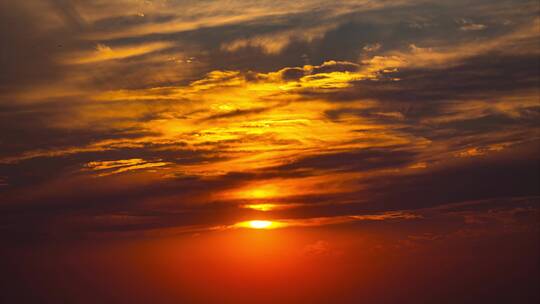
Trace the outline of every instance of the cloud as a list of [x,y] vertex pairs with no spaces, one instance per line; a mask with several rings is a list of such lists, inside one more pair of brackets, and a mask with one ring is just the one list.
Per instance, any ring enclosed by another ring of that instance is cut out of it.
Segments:
[[100,172],[98,176],[104,176],[126,172],[136,170],[155,168],[166,166],[173,163],[162,162],[158,161],[152,162],[148,162],[142,159],[125,159],[127,160],[103,161],[95,161],[87,163],[85,167],[92,171],[96,171]]
[[[0,12],[2,47],[2,72],[0,76],[0,205],[9,220],[8,230],[35,235],[53,233],[52,227],[78,234],[121,231],[195,230],[226,226],[262,215],[285,221],[290,227],[400,221],[419,209],[478,199],[507,198],[537,195],[537,174],[533,172],[539,134],[538,123],[538,8],[526,0],[511,8],[506,1],[488,1],[427,4],[419,1],[345,1],[338,4],[318,1],[249,3],[231,0],[226,7],[216,2],[186,1],[54,1],[43,4],[32,2],[2,1]],[[265,211],[242,207],[256,204],[289,206]],[[469,222],[490,222],[484,216],[467,215]]]
[[110,60],[123,59],[147,54],[165,49],[171,46],[171,43],[159,42],[142,45],[128,46],[119,47],[114,49],[104,44],[98,44],[94,51],[72,56],[73,57],[65,60],[67,64],[90,64]]
[[483,24],[475,23],[470,20],[465,19],[461,19],[456,21],[460,26],[460,30],[465,31],[478,31],[483,30],[487,28],[487,26]]
[[415,153],[410,151],[401,151],[398,149],[393,150],[392,147],[386,147],[383,149],[363,149],[356,151],[352,151],[314,155],[300,159],[292,163],[286,164],[276,169],[281,170],[296,170],[301,169],[324,170],[347,171],[362,172],[374,169],[391,168],[397,168],[407,164],[414,159]]
[[86,22],[82,16],[81,16],[73,2],[74,1],[68,0],[48,0],[52,6],[58,13],[65,22],[67,26],[81,30],[85,28]]
[[230,52],[235,52],[242,48],[259,48],[268,54],[276,54],[281,52],[290,44],[296,41],[309,43],[316,39],[322,38],[326,32],[336,27],[337,26],[333,24],[326,25],[310,28],[303,27],[301,28],[263,35],[256,36],[245,39],[239,39],[222,44],[221,49]]

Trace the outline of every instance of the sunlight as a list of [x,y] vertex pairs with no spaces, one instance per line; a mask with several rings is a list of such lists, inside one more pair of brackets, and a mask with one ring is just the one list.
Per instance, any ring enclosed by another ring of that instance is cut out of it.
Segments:
[[266,198],[270,198],[276,195],[278,191],[274,188],[270,186],[265,186],[267,187],[263,187],[250,190],[245,193],[247,196],[256,199]]
[[275,204],[268,204],[262,203],[264,204],[250,204],[242,205],[242,208],[251,209],[261,211],[269,211],[277,209],[279,209],[279,206]]
[[253,221],[250,221],[249,224],[250,227],[256,229],[266,229],[272,226],[272,222],[270,221],[264,221],[257,220]]
[[273,229],[282,227],[286,226],[282,223],[274,221],[262,220],[250,220],[252,221],[247,221],[238,223],[233,226],[243,228],[258,229]]
[[252,204],[244,204],[239,206],[242,208],[249,209],[266,212],[269,211],[273,211],[290,209],[299,207],[304,205],[305,204],[295,203],[281,203],[277,204],[271,203],[256,203]]

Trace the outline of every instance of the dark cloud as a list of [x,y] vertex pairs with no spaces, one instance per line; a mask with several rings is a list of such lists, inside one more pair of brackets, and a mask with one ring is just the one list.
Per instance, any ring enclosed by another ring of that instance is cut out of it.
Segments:
[[[537,89],[540,83],[540,77],[537,72],[540,67],[540,61],[536,54],[513,55],[496,52],[491,52],[467,58],[458,64],[447,67],[434,66],[430,68],[403,68],[395,72],[385,74],[384,78],[376,81],[368,80],[355,81],[350,89],[334,92],[321,92],[309,91],[305,92],[306,96],[321,94],[333,102],[346,101],[354,101],[371,98],[384,102],[397,102],[416,107],[430,106],[431,103],[438,103],[448,101],[470,101],[471,99],[482,100],[496,99],[520,91]],[[396,77],[400,81],[395,81]],[[406,114],[415,114],[410,112]]]
[[241,110],[239,109],[232,111],[224,113],[215,114],[202,119],[201,121],[207,121],[223,119],[232,118],[242,116],[248,116],[252,114],[256,114],[263,113],[272,109],[274,107],[266,107],[262,108],[255,108],[247,110]]
[[[158,134],[158,133],[134,128],[100,128],[95,121],[92,128],[76,128],[68,129],[52,125],[51,122],[58,122],[62,120],[71,120],[80,108],[88,104],[88,100],[82,98],[60,98],[48,102],[34,103],[23,105],[15,103],[0,104],[0,127],[3,131],[0,135],[0,143],[2,147],[0,158],[14,157],[28,151],[39,150],[51,150],[85,146],[97,142],[110,139],[134,139]],[[139,118],[143,121],[151,120],[154,116],[159,114],[159,110],[148,109],[146,117],[142,112]],[[106,125],[112,120],[119,122],[117,118],[103,121],[102,125]]]
[[164,23],[175,20],[176,15],[168,14],[136,14],[132,15],[125,15],[105,18],[97,20],[87,27],[92,31],[105,31],[113,29],[116,30],[120,30],[132,27],[137,26],[148,24],[157,24]]
[[376,169],[391,168],[396,168],[407,164],[414,160],[416,153],[411,151],[395,149],[389,147],[385,149],[368,149],[310,156],[300,159],[292,163],[281,166],[273,169],[286,171],[291,170],[307,169],[312,170],[351,171],[360,172]]
[[326,62],[319,66],[315,66],[312,71],[312,74],[326,73],[339,72],[355,72],[359,70],[360,66],[357,64],[349,62]]
[[435,165],[425,170],[420,170],[415,174],[374,179],[369,182],[368,191],[373,202],[363,206],[387,209],[418,208],[422,208],[450,203],[487,199],[502,197],[507,198],[519,196],[538,196],[540,192],[539,160],[535,153],[539,150],[538,142],[518,146],[512,149],[484,157],[456,160],[447,165]]
[[280,71],[282,79],[286,81],[295,80],[297,80],[305,76],[306,71],[305,73],[304,69],[300,68],[286,68]]
[[[331,18],[319,15],[322,12],[290,15],[284,15],[267,26],[262,18],[258,24],[253,22],[214,28],[206,28],[200,31],[198,35],[185,33],[172,34],[204,45],[204,49],[210,51],[211,66],[221,69],[253,69],[252,63],[256,63],[256,70],[265,72],[278,69],[284,66],[300,66],[306,63],[304,59],[308,58],[310,64],[319,64],[329,59],[354,62],[363,56],[363,47],[367,45],[381,44],[380,53],[395,50],[406,50],[412,44],[428,47],[439,46],[440,41],[433,41],[434,37],[444,37],[444,46],[450,46],[481,39],[489,39],[509,33],[534,19],[534,11],[539,9],[529,1],[523,1],[522,5],[531,5],[535,8],[528,13],[511,9],[514,4],[502,1],[495,4],[484,2],[474,5],[459,3],[454,5],[426,3],[376,9],[339,15]],[[224,43],[240,38],[253,37],[260,35],[276,35],[285,30],[293,30],[299,33],[318,24],[336,24],[336,28],[331,28],[320,37],[309,41],[293,36],[285,47],[278,54],[268,54],[259,47],[251,45],[232,51],[225,52],[219,47]],[[501,15],[496,17],[500,22],[493,24],[486,30],[465,36],[456,23],[456,19],[463,14],[463,5],[467,5],[467,10],[470,15],[481,16],[485,14],[485,5],[500,7]],[[503,20],[516,20],[510,25],[504,25]],[[213,37],[201,42],[198,37]],[[420,22],[423,26],[415,26]]]
[[82,30],[86,25],[84,18],[80,15],[74,3],[74,1],[70,0],[49,0],[53,8],[57,11],[59,15],[65,22],[68,27],[75,29]]
[[57,46],[64,43],[62,37],[56,33],[50,34],[44,34],[39,29],[39,21],[34,19],[34,16],[15,1],[2,1],[0,4],[0,41],[2,41],[0,48],[0,66],[2,70],[0,74],[0,93],[11,93],[14,89],[23,87],[25,85],[43,83],[60,76],[61,71],[54,62],[53,57],[57,54],[62,52],[62,48]]

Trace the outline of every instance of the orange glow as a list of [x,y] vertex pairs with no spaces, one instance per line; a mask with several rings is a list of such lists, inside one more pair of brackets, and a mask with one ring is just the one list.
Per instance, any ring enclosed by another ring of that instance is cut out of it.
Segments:
[[284,210],[294,208],[301,206],[302,206],[302,204],[290,203],[282,203],[278,204],[266,203],[262,203],[258,204],[246,204],[239,206],[247,209],[251,209],[259,211],[263,211]]
[[256,210],[261,211],[268,211],[276,209],[279,206],[275,204],[248,204],[241,206],[244,208]]
[[244,194],[246,197],[258,199],[265,198],[270,198],[276,196],[277,192],[274,186],[268,185],[270,186],[265,186],[246,191]]
[[250,202],[246,206],[268,204],[272,204],[278,202],[281,204],[275,204],[276,209],[285,209],[299,205],[295,203],[288,203],[292,197],[297,195],[316,194],[323,194],[347,192],[348,189],[345,181],[357,178],[359,173],[342,173],[330,175],[322,175],[298,178],[282,178],[265,180],[246,183],[246,184],[235,189],[229,190],[218,194],[219,198],[239,200],[246,200]]
[[[235,199],[239,199],[254,200],[258,201],[263,200],[269,200],[288,195],[288,191],[282,188],[278,192],[278,187],[274,182],[270,181],[265,181],[265,184],[261,183],[249,184],[245,186],[238,189],[235,189],[227,193],[222,193],[223,196]],[[243,207],[259,210],[262,210],[258,208],[253,208],[250,206],[261,206],[270,207],[274,204],[261,203],[263,204],[252,204],[244,205]]]
[[284,224],[279,222],[264,220],[250,220],[252,221],[248,221],[237,223],[235,226],[237,227],[255,229],[272,229],[279,228],[284,226]]

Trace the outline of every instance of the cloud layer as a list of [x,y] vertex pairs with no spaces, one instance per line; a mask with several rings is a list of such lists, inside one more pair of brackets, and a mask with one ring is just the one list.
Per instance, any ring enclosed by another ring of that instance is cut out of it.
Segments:
[[[212,1],[5,1],[0,1],[1,47],[0,100],[0,235],[19,240],[156,230],[205,231],[259,217],[280,219],[289,226],[309,226],[377,220],[402,221],[433,216],[430,210],[451,204],[483,200],[534,201],[540,196],[537,153],[540,149],[539,59],[540,21],[537,1],[455,1],[451,4],[420,1],[340,1],[339,5],[323,1],[290,2]],[[251,204],[283,206],[262,210],[243,208]],[[469,221],[484,221],[472,211],[462,215]],[[325,243],[317,243],[310,251],[322,251]]]

